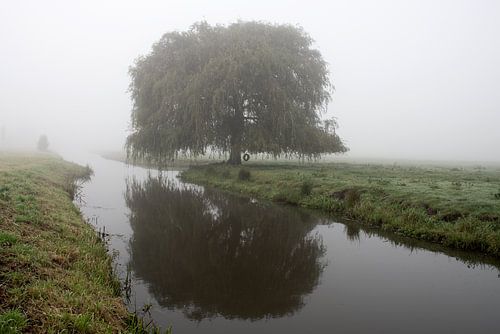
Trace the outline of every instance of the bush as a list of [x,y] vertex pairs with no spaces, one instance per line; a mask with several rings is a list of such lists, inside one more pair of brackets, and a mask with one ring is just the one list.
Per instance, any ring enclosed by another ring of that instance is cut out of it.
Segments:
[[307,180],[303,180],[301,185],[300,190],[301,195],[305,196],[309,196],[312,192],[313,186],[314,186],[312,181],[309,179],[305,179]]
[[358,203],[361,197],[360,191],[356,189],[348,189],[350,190],[346,191],[345,197],[345,201],[348,207],[352,207]]
[[47,151],[49,146],[49,143],[46,135],[41,135],[43,136],[40,136],[38,141],[37,144],[37,149],[40,151]]
[[241,168],[239,171],[238,175],[238,179],[243,181],[247,181],[250,180],[251,174],[249,170],[244,168]]

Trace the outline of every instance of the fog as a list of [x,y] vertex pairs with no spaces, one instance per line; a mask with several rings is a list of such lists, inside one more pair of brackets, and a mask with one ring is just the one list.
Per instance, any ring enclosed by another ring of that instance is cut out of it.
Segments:
[[500,119],[500,2],[495,0],[467,1],[448,0],[432,1],[403,1],[397,0],[357,1],[88,1],[2,1],[0,13],[0,148],[35,148],[38,137],[46,133],[52,150],[121,150],[130,125],[131,100],[127,91],[130,79],[127,72],[136,57],[148,53],[152,44],[168,31],[185,30],[196,21],[227,24],[240,19],[299,24],[315,39],[317,47],[330,65],[332,80],[336,88],[326,116],[336,116],[340,125],[338,132],[350,148],[349,157],[449,160],[499,161]]

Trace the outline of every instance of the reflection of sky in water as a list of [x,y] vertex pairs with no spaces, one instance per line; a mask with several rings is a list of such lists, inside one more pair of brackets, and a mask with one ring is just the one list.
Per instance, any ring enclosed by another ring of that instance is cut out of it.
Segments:
[[[321,260],[327,264],[319,278],[318,284],[311,291],[303,294],[301,306],[285,316],[254,321],[218,316],[198,322],[188,319],[179,307],[161,307],[153,294],[155,281],[144,280],[135,275],[131,307],[139,309],[147,302],[153,305],[151,314],[157,323],[164,326],[172,324],[176,333],[305,333],[358,332],[399,333],[444,332],[465,333],[472,332],[497,333],[500,325],[497,313],[500,306],[500,279],[496,268],[485,263],[499,264],[495,260],[475,254],[444,249],[438,246],[405,239],[378,231],[371,231],[348,224],[332,223],[329,219],[303,214],[314,221],[308,236],[320,236],[327,252]],[[86,217],[97,217],[97,227],[106,226],[106,231],[112,234],[109,247],[120,252],[115,261],[118,273],[124,275],[126,265],[129,261],[130,241],[133,232],[129,220],[131,213],[125,203],[126,180],[133,176],[139,183],[150,176],[155,177],[157,173],[92,156],[71,158],[68,154],[68,159],[84,164],[89,163],[96,173],[91,182],[85,185],[84,191],[86,204],[81,208]],[[211,220],[219,222],[224,213],[212,200],[205,203]],[[240,240],[247,240],[251,237],[250,231],[244,230],[237,235]],[[166,172],[164,176],[178,183],[175,172]],[[292,212],[301,210],[281,207],[278,209]],[[168,255],[158,254],[158,262]],[[203,193],[203,187],[194,188]]]

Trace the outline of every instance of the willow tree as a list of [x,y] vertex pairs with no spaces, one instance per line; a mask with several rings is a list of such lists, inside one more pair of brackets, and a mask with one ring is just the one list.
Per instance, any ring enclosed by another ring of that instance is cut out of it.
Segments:
[[211,151],[229,153],[229,164],[241,164],[241,152],[270,154],[274,156],[287,156],[316,157],[323,153],[335,153],[347,150],[335,132],[334,122],[322,122],[320,117],[330,99],[331,86],[327,66],[319,51],[313,48],[313,39],[300,28],[290,25],[275,25],[256,22],[239,22],[226,26],[218,25],[212,26],[204,22],[195,24],[187,32],[171,32],[166,34],[154,45],[150,54],[139,58],[130,69],[131,81],[130,89],[133,102],[132,119],[132,131],[127,140],[127,151],[130,158],[146,159],[160,164],[175,157],[180,153],[196,156]]

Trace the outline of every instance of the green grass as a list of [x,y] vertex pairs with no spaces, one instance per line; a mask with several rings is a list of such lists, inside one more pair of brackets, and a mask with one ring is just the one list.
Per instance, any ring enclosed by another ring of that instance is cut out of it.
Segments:
[[366,225],[373,226],[405,236],[433,242],[460,249],[474,250],[500,257],[500,167],[472,167],[465,168],[437,166],[420,167],[389,165],[334,163],[301,164],[300,163],[246,163],[244,169],[250,173],[242,180],[240,168],[219,164],[193,167],[183,172],[181,177],[186,181],[206,185],[263,199],[316,209],[329,213],[340,214],[359,221]]
[[23,333],[23,330],[26,328],[27,322],[25,315],[18,310],[11,310],[4,313],[0,314],[0,333],[5,334],[10,334]]
[[88,177],[89,169],[66,162],[55,156],[47,154],[28,155],[0,153],[0,333],[20,333],[24,332],[43,333],[73,332],[84,333],[113,333],[126,331],[129,316],[121,297],[120,286],[112,272],[110,259],[105,248],[90,225],[85,224],[78,210],[73,204],[71,190],[75,190],[74,180]]

